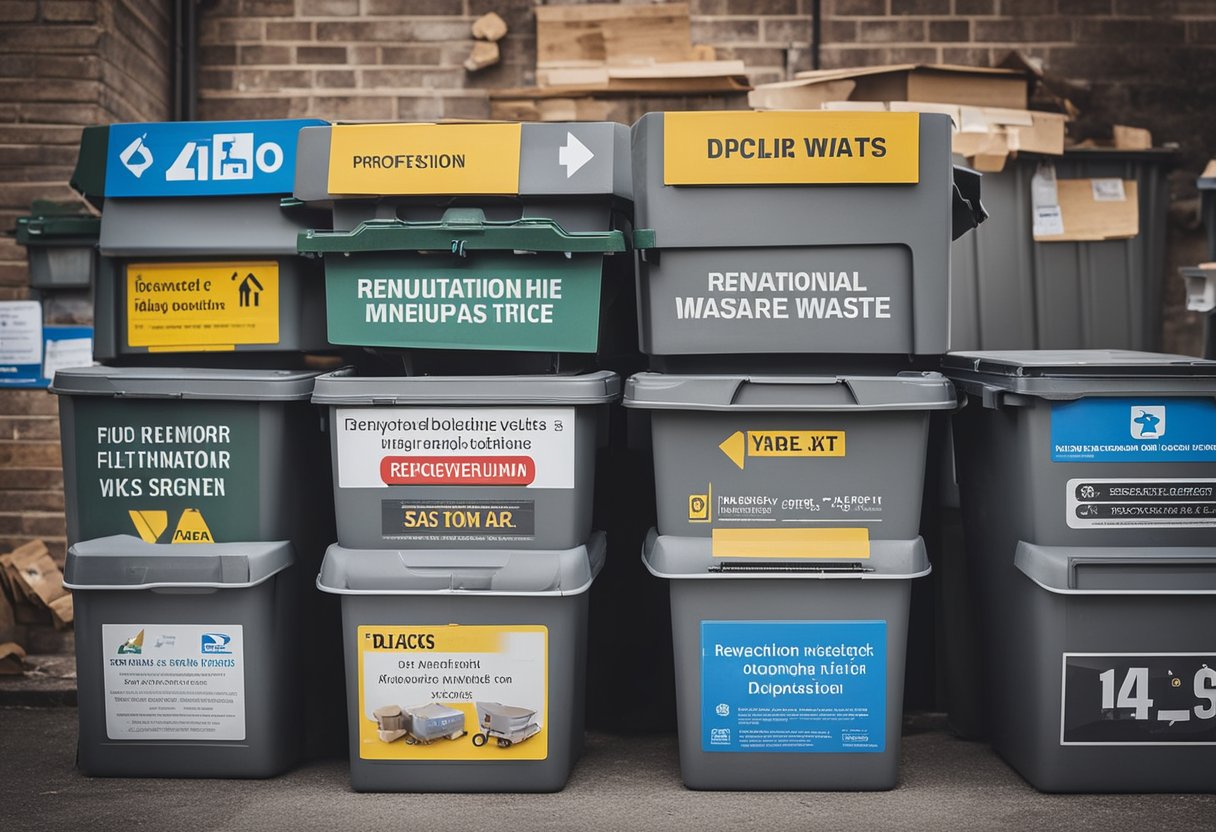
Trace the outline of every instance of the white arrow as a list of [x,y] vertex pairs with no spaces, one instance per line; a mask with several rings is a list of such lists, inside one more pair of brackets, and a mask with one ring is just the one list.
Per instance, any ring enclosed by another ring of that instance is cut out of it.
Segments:
[[568,179],[594,157],[593,153],[571,133],[568,131],[566,144],[559,148],[559,164],[566,167],[566,175]]

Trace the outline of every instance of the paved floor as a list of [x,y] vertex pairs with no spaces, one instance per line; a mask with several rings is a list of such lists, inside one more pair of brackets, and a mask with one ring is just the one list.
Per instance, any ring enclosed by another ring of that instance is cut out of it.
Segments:
[[680,782],[674,736],[623,737],[594,733],[566,791],[552,795],[377,795],[352,793],[347,786],[345,761],[312,763],[282,777],[269,781],[89,780],[73,771],[76,709],[0,707],[0,829],[105,832],[112,830],[196,830],[200,832],[250,830],[463,830],[647,830],[855,830],[1091,830],[1167,831],[1216,829],[1216,796],[1176,795],[1048,796],[1032,791],[984,746],[949,737],[938,719],[916,719],[905,739],[902,784],[887,793],[714,793],[685,791]]

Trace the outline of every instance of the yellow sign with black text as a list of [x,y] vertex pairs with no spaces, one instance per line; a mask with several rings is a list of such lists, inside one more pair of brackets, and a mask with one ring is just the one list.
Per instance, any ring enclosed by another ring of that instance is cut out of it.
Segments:
[[856,184],[916,184],[919,180],[919,113],[825,111],[821,112],[673,112],[664,115],[664,182],[668,185]]
[[335,125],[331,129],[328,181],[330,194],[517,194],[519,189],[521,124],[401,124]]
[[540,625],[489,626],[452,624],[439,626],[365,625],[357,627],[358,682],[358,754],[361,759],[501,762],[547,760],[549,731],[548,686],[548,628]]
[[233,349],[235,345],[274,344],[279,343],[279,267],[276,261],[245,261],[237,262],[163,263],[132,263],[127,266],[126,301],[128,344],[133,347],[146,347],[151,351],[177,352]]
[[745,468],[747,458],[761,457],[778,458],[841,457],[846,455],[846,431],[804,430],[774,430],[752,431],[735,431],[719,445],[719,449],[741,470]]

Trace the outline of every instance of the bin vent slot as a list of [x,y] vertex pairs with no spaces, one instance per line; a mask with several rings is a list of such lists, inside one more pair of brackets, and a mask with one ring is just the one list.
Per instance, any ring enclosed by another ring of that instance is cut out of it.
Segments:
[[1182,591],[1191,592],[1216,591],[1216,560],[1198,560],[1182,561],[1173,559],[1108,562],[1074,561],[1072,588],[1079,590],[1142,591]]
[[745,572],[758,573],[780,572],[793,573],[857,573],[857,574],[873,572],[875,568],[852,562],[800,563],[784,561],[736,562],[727,561],[709,566],[707,571],[715,573],[741,573]]

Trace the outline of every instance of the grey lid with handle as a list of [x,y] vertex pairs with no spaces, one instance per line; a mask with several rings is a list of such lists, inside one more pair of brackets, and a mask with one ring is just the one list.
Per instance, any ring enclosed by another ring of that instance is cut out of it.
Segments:
[[408,595],[449,594],[562,596],[579,594],[587,590],[602,566],[606,555],[606,536],[601,532],[594,532],[586,545],[563,551],[501,550],[355,550],[332,544],[327,551],[317,581],[317,588],[324,592],[342,595]]
[[854,411],[947,410],[957,406],[953,385],[943,375],[933,372],[903,372],[887,376],[855,375],[778,376],[774,375],[671,375],[645,372],[636,374],[626,381],[624,399],[625,407],[656,410],[738,411]]
[[1014,560],[1016,568],[1042,588],[1057,594],[1216,594],[1216,547],[1079,547],[1041,546],[1018,541]]
[[1046,399],[1069,400],[1091,395],[1216,395],[1216,362],[1187,356],[1123,350],[1022,350],[1018,351],[981,351],[948,353],[942,360],[943,371],[968,393],[978,395],[986,390],[1031,395]]
[[278,401],[305,401],[312,395],[314,381],[324,371],[304,370],[285,370],[133,367],[112,367],[97,366],[59,370],[49,390],[59,395],[167,399]]
[[931,569],[923,541],[920,537],[910,540],[871,540],[869,558],[817,558],[773,559],[713,557],[712,538],[662,535],[651,529],[643,545],[642,560],[648,571],[657,577],[669,579],[752,579],[873,580],[910,579],[928,575]]
[[295,559],[291,544],[286,541],[243,543],[152,544],[130,535],[117,535],[78,542],[70,547],[66,558],[64,586],[74,591],[89,590],[131,590],[161,588],[245,588],[260,584],[292,565]]
[[314,403],[339,406],[382,405],[458,405],[481,406],[508,405],[593,405],[614,402],[620,397],[620,378],[615,373],[604,371],[567,375],[360,377],[349,368],[319,376],[312,398]]
[[279,196],[195,197],[106,199],[102,216],[99,245],[102,255],[133,258],[143,257],[174,258],[203,256],[232,258],[241,257],[271,258],[276,255],[295,256],[298,234],[308,227],[309,218],[282,210]]

